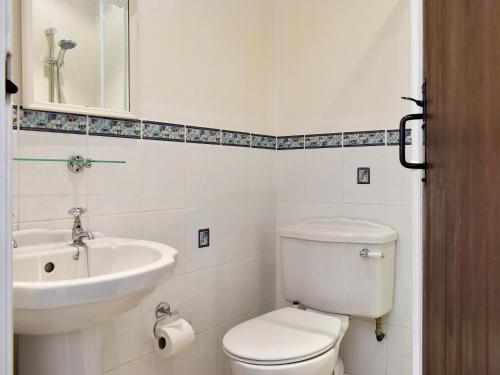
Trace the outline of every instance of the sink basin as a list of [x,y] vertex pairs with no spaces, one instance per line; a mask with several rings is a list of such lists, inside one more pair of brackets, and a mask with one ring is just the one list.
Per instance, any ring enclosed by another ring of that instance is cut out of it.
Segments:
[[[86,241],[87,250],[81,248],[79,261],[72,258],[77,250],[69,244],[72,231],[28,230],[16,232],[14,238],[18,246],[14,251],[13,261],[14,331],[19,334],[40,335],[53,334],[82,329],[107,321],[135,307],[155,286],[171,277],[175,266],[176,250],[166,245],[147,241],[104,237],[98,234],[95,240]],[[39,240],[40,244],[34,244],[34,239]],[[50,239],[63,242],[51,243]]]

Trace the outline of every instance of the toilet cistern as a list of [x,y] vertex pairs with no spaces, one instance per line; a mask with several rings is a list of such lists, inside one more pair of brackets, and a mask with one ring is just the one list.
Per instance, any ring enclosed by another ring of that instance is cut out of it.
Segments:
[[372,222],[339,217],[310,219],[279,228],[283,295],[285,300],[293,303],[297,308],[285,307],[241,323],[227,332],[223,339],[224,351],[229,358],[233,375],[333,375],[344,375],[343,361],[339,356],[341,342],[349,327],[349,316],[376,319],[376,337],[379,341],[384,338],[379,319],[392,309],[394,283],[396,230],[388,226]]

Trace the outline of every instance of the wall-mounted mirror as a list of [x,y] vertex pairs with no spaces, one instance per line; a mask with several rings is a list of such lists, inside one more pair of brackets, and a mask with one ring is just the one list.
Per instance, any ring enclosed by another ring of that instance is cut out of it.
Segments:
[[114,115],[131,115],[133,60],[131,61],[134,37],[134,27],[131,16],[133,5],[131,0],[23,0],[23,103],[25,107],[40,109],[70,111]]

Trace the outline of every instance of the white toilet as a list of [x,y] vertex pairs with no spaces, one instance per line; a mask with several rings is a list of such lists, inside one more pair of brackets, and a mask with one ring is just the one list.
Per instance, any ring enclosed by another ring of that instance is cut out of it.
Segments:
[[349,326],[349,316],[369,318],[380,318],[392,309],[394,274],[395,242],[398,234],[390,227],[372,222],[342,218],[328,219],[310,219],[280,229],[281,243],[281,265],[284,295],[287,301],[293,302],[302,308],[288,307],[273,311],[237,325],[225,334],[223,341],[224,351],[230,357],[231,370],[234,375],[344,375],[343,361],[338,357],[341,342]]

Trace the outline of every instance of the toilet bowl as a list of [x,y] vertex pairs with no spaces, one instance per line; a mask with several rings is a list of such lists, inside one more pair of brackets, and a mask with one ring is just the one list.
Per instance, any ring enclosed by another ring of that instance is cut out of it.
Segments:
[[[392,308],[394,276],[395,242],[398,234],[390,227],[377,223],[346,218],[317,218],[306,220],[280,228],[280,247],[283,294],[286,300],[297,305],[312,308],[307,310],[289,307],[273,311],[240,324],[228,331],[223,340],[224,351],[229,357],[232,375],[344,375],[343,363],[339,356],[340,345],[349,325],[348,315],[377,319],[388,313]],[[334,311],[346,315],[333,315]]]
[[276,310],[245,322],[233,328],[224,335],[223,344],[224,350],[230,359],[230,366],[233,375],[259,375],[263,374],[284,375],[343,375],[343,361],[338,357],[340,344],[348,327],[349,321],[347,316],[320,313],[313,310],[302,310],[288,307]]

